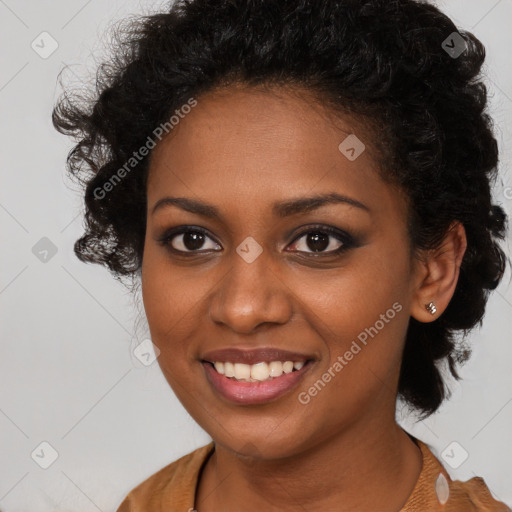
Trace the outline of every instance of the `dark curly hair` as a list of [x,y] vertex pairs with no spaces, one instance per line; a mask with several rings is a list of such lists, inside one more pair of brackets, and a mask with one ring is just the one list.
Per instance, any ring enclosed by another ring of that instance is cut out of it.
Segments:
[[[507,217],[502,207],[491,203],[491,182],[497,175],[498,150],[487,111],[487,91],[479,75],[486,54],[483,45],[473,34],[458,30],[449,18],[428,2],[413,0],[178,0],[165,12],[128,19],[116,27],[114,55],[99,67],[93,96],[81,90],[61,95],[51,116],[56,129],[77,141],[67,158],[67,168],[85,189],[85,233],[75,244],[74,250],[81,261],[105,264],[116,278],[140,276],[146,225],[146,184],[151,152],[114,183],[115,175],[170,116],[194,97],[231,84],[298,87],[314,93],[333,112],[353,113],[380,134],[373,141],[380,150],[381,176],[402,188],[409,202],[409,231],[412,250],[436,248],[453,221],[461,221],[465,228],[468,242],[454,296],[442,316],[429,324],[410,319],[399,381],[398,395],[425,417],[437,409],[448,394],[439,363],[447,362],[453,377],[459,378],[455,365],[468,359],[470,350],[454,336],[462,331],[465,337],[471,328],[482,322],[489,291],[497,287],[505,270],[506,258],[495,238],[504,239]],[[449,52],[456,43],[465,47],[460,56]],[[109,194],[97,193],[111,183]]]

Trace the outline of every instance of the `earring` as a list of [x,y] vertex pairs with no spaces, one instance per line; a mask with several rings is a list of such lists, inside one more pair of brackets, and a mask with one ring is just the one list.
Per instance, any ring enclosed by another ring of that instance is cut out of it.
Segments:
[[437,311],[437,309],[434,302],[431,302],[427,304],[426,303],[425,307],[429,313],[431,313],[433,316]]

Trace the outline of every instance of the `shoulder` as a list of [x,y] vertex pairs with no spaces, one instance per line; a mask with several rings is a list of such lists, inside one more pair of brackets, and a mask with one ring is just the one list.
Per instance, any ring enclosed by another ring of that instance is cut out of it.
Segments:
[[208,444],[185,455],[161,469],[133,488],[119,506],[116,512],[171,512],[175,509],[183,511],[193,508],[194,498],[199,473],[204,463],[214,448],[214,442]]
[[450,483],[450,491],[453,500],[459,499],[462,503],[466,503],[470,506],[469,510],[472,510],[485,512],[489,511],[504,512],[511,512],[510,508],[502,502],[496,501],[492,496],[490,491],[481,477],[474,477],[466,482],[456,481]]
[[423,467],[413,492],[405,505],[400,512],[422,512],[426,510],[450,512],[509,512],[512,510],[507,505],[493,498],[483,479],[479,477],[475,477],[467,481],[452,481],[446,470],[428,446],[421,441],[414,439],[415,443],[419,446],[423,457]]

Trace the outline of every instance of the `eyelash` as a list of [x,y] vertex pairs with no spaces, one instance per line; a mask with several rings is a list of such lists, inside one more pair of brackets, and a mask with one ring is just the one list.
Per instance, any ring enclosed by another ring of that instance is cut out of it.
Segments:
[[[345,232],[328,226],[320,225],[316,226],[312,226],[308,229],[298,234],[291,243],[292,245],[305,236],[312,233],[317,234],[327,234],[337,239],[342,245],[337,249],[325,252],[316,252],[296,251],[301,254],[306,254],[310,257],[315,258],[326,256],[340,255],[348,250],[357,246],[357,240],[352,236]],[[171,242],[176,236],[187,233],[200,233],[213,240],[205,229],[195,226],[181,226],[168,230],[162,237],[157,240],[161,245],[167,248],[170,252],[188,257],[192,257],[196,255],[201,254],[200,250],[181,251],[172,247]]]

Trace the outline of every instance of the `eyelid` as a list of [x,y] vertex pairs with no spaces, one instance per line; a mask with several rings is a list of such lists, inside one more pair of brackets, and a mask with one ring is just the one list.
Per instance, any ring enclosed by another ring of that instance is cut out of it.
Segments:
[[331,226],[324,224],[312,223],[314,224],[307,224],[300,226],[292,231],[292,233],[288,236],[294,236],[292,242],[296,241],[299,238],[312,232],[321,232],[326,233],[335,237],[349,239],[353,237],[347,232],[341,229]]

